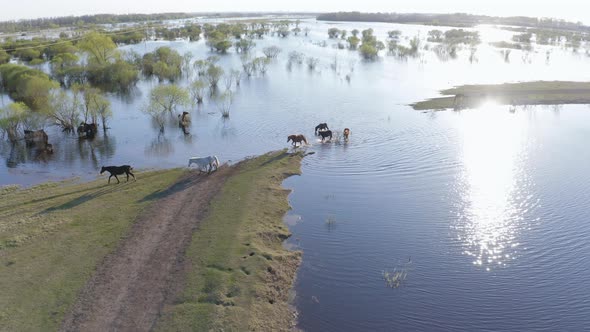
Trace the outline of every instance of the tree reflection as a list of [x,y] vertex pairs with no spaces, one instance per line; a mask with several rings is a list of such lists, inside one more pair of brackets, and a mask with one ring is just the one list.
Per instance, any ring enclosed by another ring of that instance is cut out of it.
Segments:
[[174,151],[174,147],[170,139],[167,138],[163,133],[159,133],[156,138],[151,141],[145,148],[145,154],[149,156],[163,157],[170,156]]

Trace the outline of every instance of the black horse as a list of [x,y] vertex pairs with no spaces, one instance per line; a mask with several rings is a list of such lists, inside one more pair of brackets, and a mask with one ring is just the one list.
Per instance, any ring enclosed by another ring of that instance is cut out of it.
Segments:
[[330,141],[332,138],[332,131],[328,130],[324,130],[326,131],[319,131],[318,133],[322,138],[322,143],[326,137],[329,137]]
[[98,128],[96,124],[94,123],[87,123],[83,122],[77,127],[77,132],[80,138],[84,137],[89,139],[94,138],[95,134],[98,132]]
[[329,130],[327,123],[321,123],[315,127],[315,135],[317,136],[319,131],[322,131]]
[[131,172],[132,168],[130,165],[124,165],[122,166],[103,166],[101,169],[100,174],[102,174],[106,171],[107,171],[111,174],[110,175],[108,179],[108,183],[110,184],[110,178],[114,176],[117,180],[119,184],[120,182],[117,176],[118,175],[126,174],[127,176],[127,182],[129,179],[129,175],[131,175],[135,181],[135,177],[133,173]]

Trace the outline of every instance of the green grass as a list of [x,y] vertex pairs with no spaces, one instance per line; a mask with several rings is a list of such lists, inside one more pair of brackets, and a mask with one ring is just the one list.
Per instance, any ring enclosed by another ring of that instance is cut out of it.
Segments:
[[[497,85],[466,85],[441,91],[441,94],[449,97],[443,97],[430,99],[410,105],[416,110],[430,110],[459,108],[476,108],[483,103],[490,101],[502,105],[544,105],[567,104],[590,104],[590,82],[546,81],[537,81],[535,82],[509,83]],[[456,105],[455,98],[458,95],[463,95],[460,105]]]
[[139,173],[137,182],[106,185],[106,177],[94,182],[79,184],[49,183],[22,190],[12,186],[0,190],[0,331],[45,331],[58,329],[65,314],[74,302],[78,294],[103,258],[114,249],[127,232],[141,210],[147,206],[155,193],[176,181],[183,171],[178,169]]
[[250,330],[263,331],[291,330],[294,318],[289,305],[289,294],[302,253],[289,251],[283,248],[282,243],[290,234],[282,219],[289,208],[287,196],[290,192],[280,186],[284,178],[300,172],[301,153],[292,155],[282,151],[264,155],[240,164],[232,177],[228,179],[219,195],[214,199],[209,215],[194,234],[186,258],[191,265],[183,292],[175,305],[165,308],[163,316],[157,326],[157,330],[192,331],[246,331]]

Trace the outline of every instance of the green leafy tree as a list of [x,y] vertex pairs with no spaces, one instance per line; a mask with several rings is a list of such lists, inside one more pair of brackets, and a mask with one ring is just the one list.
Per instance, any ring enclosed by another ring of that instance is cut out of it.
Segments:
[[430,42],[443,42],[444,39],[443,38],[444,35],[442,31],[438,30],[432,30],[428,32],[428,35],[427,40]]
[[212,91],[216,89],[218,83],[222,76],[223,76],[224,72],[223,68],[214,65],[210,65],[207,70],[206,73],[206,79],[209,83],[209,85]]
[[82,91],[83,105],[83,112],[84,110],[83,118],[85,123],[98,123],[99,119],[102,120],[103,130],[106,130],[106,121],[112,114],[110,107],[110,102],[99,89],[86,85],[83,86],[75,85],[72,90],[78,89]]
[[160,85],[151,90],[148,106],[144,108],[144,112],[152,116],[152,117],[160,127],[160,131],[164,132],[165,118],[170,115],[179,107],[185,106],[190,102],[189,95],[187,90],[171,83],[170,85]]
[[19,133],[22,132],[22,128],[26,118],[28,117],[31,111],[25,104],[21,102],[12,103],[5,107],[0,109],[0,130],[6,133],[8,138],[12,142],[16,142],[19,138]]
[[234,45],[236,52],[241,53],[247,53],[249,52],[255,47],[256,43],[251,39],[244,38],[235,42]]
[[5,50],[1,49],[0,50],[0,65],[4,64],[9,62],[11,57],[10,56]]
[[377,58],[378,54],[378,49],[374,46],[368,43],[363,43],[359,49],[361,55],[364,59],[371,60]]
[[99,65],[104,65],[112,62],[119,58],[119,53],[115,44],[110,37],[96,32],[90,32],[78,43],[78,47],[87,54],[89,63]]
[[80,89],[72,89],[70,93],[61,89],[53,89],[51,95],[51,104],[45,111],[46,115],[52,119],[66,131],[71,131],[75,129],[80,121],[80,117],[83,110],[83,97]]
[[339,34],[340,34],[340,30],[337,28],[331,28],[329,29],[328,30],[328,34],[329,38],[338,38]]
[[347,40],[349,44],[349,48],[352,50],[353,50],[357,49],[360,42],[360,40],[358,37],[354,36],[349,36]]
[[388,36],[390,39],[394,39],[398,40],[402,33],[400,30],[390,30],[392,31],[388,31]]
[[207,84],[204,80],[200,79],[198,79],[190,83],[190,89],[191,99],[194,107],[196,104],[200,104],[204,101],[203,100],[207,86]]
[[21,100],[33,110],[41,110],[49,105],[50,94],[50,90],[58,87],[58,83],[49,79],[45,76],[30,76],[26,75],[23,78],[23,84],[17,88],[17,93],[20,97],[19,99]]

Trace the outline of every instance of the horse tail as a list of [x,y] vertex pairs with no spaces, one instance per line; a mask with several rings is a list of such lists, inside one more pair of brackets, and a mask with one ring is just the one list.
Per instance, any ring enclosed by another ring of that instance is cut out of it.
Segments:
[[302,139],[305,143],[307,146],[308,143],[305,137],[305,136],[302,135]]
[[216,165],[216,167],[219,167],[219,160],[217,156],[214,156],[215,161]]

